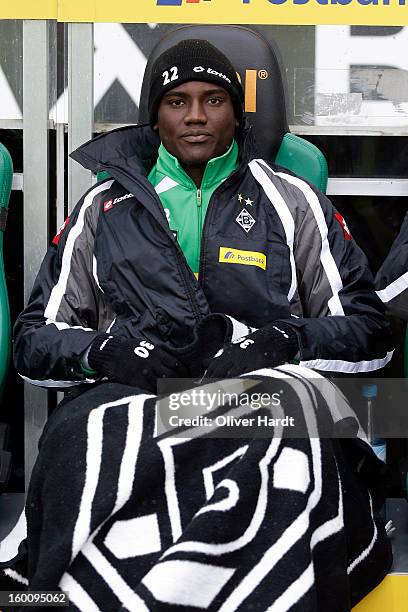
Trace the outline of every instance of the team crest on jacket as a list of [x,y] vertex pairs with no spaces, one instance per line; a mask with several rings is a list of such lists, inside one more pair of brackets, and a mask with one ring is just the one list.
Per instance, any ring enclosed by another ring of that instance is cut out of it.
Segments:
[[341,214],[339,213],[335,213],[335,217],[341,226],[343,230],[345,240],[350,241],[352,238],[351,234],[345,220]]
[[236,222],[244,229],[244,231],[248,233],[256,222],[256,221],[250,213],[249,213],[244,207],[236,218]]

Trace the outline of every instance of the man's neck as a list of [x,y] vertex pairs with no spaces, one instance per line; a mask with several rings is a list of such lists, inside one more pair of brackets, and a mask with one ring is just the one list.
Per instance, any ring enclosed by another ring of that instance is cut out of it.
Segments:
[[[185,187],[190,188],[194,185],[195,189],[211,189],[215,186],[216,187],[230,175],[238,167],[238,146],[234,140],[228,151],[222,156],[210,160],[204,164],[191,165],[182,163],[175,157],[165,149],[162,143],[159,148],[159,153],[157,161],[149,176],[150,179],[157,172],[161,177],[160,181],[166,176],[171,178],[179,184],[183,184]],[[154,177],[152,182],[156,184]]]
[[196,185],[198,190],[200,188],[202,181],[206,165],[202,167],[188,167],[181,164],[183,168],[186,173],[193,181]]

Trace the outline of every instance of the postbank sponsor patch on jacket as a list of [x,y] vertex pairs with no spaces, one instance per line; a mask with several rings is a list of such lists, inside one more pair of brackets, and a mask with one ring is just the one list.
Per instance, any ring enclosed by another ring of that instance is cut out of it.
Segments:
[[267,258],[264,253],[254,251],[240,250],[228,247],[221,246],[219,252],[219,262],[223,263],[256,266],[266,271]]

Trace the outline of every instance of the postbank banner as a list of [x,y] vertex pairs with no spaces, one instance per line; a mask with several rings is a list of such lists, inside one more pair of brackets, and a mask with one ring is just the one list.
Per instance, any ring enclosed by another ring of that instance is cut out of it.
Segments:
[[0,3],[0,18],[47,19],[70,22],[191,23],[223,24],[227,23],[242,24],[300,24],[304,25],[331,24],[370,25],[408,25],[408,0],[114,0],[37,0],[20,0],[15,3]]

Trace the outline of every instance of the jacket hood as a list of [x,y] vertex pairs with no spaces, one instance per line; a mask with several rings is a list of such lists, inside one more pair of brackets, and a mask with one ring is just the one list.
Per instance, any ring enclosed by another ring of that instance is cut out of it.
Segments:
[[[128,126],[116,129],[98,136],[85,143],[71,153],[70,157],[95,174],[102,171],[107,170],[115,177],[115,169],[125,172],[129,176],[146,176],[156,161],[160,142],[159,134],[147,124]],[[240,150],[240,161],[247,160],[253,156],[254,146],[251,126],[247,124],[237,139]]]
[[122,127],[100,135],[90,140],[71,153],[70,157],[96,174],[101,171],[116,168],[127,171],[130,175],[146,175],[154,163],[157,157],[157,153],[160,143],[160,137],[147,123],[146,125]]

